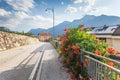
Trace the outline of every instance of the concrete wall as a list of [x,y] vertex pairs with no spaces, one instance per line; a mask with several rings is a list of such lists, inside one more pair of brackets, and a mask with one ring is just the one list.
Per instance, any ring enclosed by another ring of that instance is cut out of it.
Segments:
[[113,43],[112,38],[106,38],[106,43],[107,43],[111,46],[113,46]]
[[50,41],[48,40],[52,37],[50,36],[39,36],[38,39],[39,37],[39,41]]
[[97,38],[106,38],[106,43],[107,43],[115,49],[119,51],[120,51],[120,36],[116,36],[108,35],[96,35]]
[[11,33],[0,31],[0,51],[12,48],[25,45],[33,44],[38,42],[40,41],[36,38],[28,37],[29,36],[20,35],[12,33]]
[[119,51],[120,51],[120,37],[119,39],[115,38],[112,39],[113,44],[112,44],[115,49]]

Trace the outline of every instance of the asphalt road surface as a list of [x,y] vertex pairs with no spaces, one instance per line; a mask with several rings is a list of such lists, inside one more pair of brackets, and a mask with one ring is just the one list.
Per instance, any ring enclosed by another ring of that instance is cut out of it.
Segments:
[[5,51],[0,52],[0,80],[27,80],[29,76],[32,71],[32,69],[33,69],[36,62],[39,56],[41,49],[42,51],[43,46],[47,45],[44,43],[39,43],[37,44],[24,46],[17,48],[12,49]]

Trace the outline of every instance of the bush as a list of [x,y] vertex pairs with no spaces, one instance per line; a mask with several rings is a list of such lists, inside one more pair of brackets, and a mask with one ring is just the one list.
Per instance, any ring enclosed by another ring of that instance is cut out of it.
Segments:
[[87,80],[88,77],[86,72],[85,71],[89,61],[88,59],[84,59],[83,63],[82,61],[81,63],[81,57],[80,59],[81,53],[80,49],[88,51],[98,55],[108,57],[109,55],[108,51],[109,52],[113,53],[113,50],[110,49],[108,44],[105,43],[105,42],[98,39],[97,39],[95,35],[88,34],[88,33],[86,32],[90,30],[88,28],[85,32],[83,28],[84,26],[85,25],[81,25],[77,28],[72,28],[68,29],[64,28],[65,34],[58,40],[62,43],[60,45],[61,51],[60,55],[63,59],[63,62],[65,66],[69,69],[71,79],[77,79],[79,76],[80,74],[85,79]]

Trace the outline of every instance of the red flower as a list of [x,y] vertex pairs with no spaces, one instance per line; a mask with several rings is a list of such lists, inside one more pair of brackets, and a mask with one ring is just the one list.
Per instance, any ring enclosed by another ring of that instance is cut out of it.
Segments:
[[66,60],[67,65],[70,61],[69,59],[66,59]]
[[116,54],[120,54],[120,51],[117,51]]
[[102,55],[102,52],[98,50],[95,50],[94,53],[98,55]]
[[88,64],[89,60],[87,59],[85,59],[83,65],[85,68]]
[[68,41],[70,40],[68,38],[64,38],[63,43],[64,44]]
[[96,38],[96,34],[93,34],[93,37]]
[[112,47],[108,47],[110,48],[107,48],[107,51],[111,54],[115,54],[116,52]]
[[66,34],[69,34],[70,32],[70,30],[66,30]]
[[71,45],[68,45],[69,50],[71,47]]
[[74,54],[75,53],[70,53],[70,57],[73,58]]
[[76,74],[72,74],[70,75],[71,79],[75,79],[77,77]]
[[90,80],[89,77],[85,77],[84,80]]
[[64,31],[67,31],[67,28],[64,28]]
[[76,66],[81,66],[80,62],[78,62],[77,61]]
[[120,76],[119,78],[116,80],[120,80]]
[[81,52],[77,49],[75,49],[74,52],[75,54],[79,54],[77,53]]
[[68,51],[70,49],[66,48],[65,47],[65,51]]
[[80,24],[80,27],[84,27],[86,25],[84,24]]
[[113,67],[114,66],[113,62],[107,62],[106,64]]
[[79,48],[79,46],[78,45],[74,45],[70,47],[73,49],[74,49],[74,50]]

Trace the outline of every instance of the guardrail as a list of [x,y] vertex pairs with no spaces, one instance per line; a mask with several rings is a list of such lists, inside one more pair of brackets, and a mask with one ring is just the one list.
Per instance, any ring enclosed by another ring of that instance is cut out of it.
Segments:
[[44,53],[45,45],[42,50],[39,54],[39,57],[30,75],[28,79],[29,80],[39,80],[40,78],[41,71],[42,65],[42,60]]
[[[82,64],[86,58],[89,60],[88,66],[86,66],[86,70],[85,70],[90,79],[91,80],[120,80],[120,62],[116,60],[112,59],[97,55],[93,53],[83,50],[80,49],[82,54],[80,55],[82,56],[80,56],[82,60],[80,61],[83,61]],[[105,61],[109,61],[114,63],[114,67],[107,65],[107,64],[100,61],[94,58],[96,58],[101,59]]]

